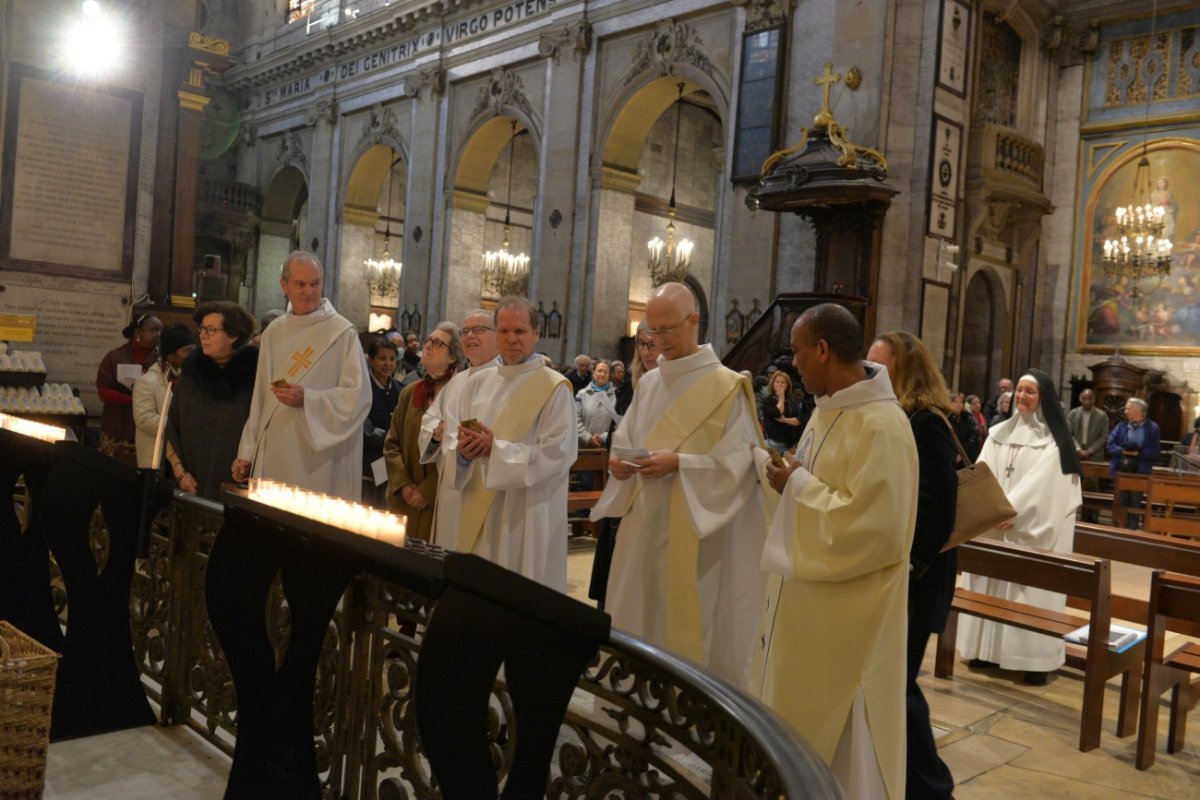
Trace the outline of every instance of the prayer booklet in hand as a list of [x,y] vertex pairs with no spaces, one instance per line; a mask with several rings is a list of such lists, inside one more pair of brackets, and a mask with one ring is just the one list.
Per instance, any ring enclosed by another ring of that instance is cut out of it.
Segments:
[[116,377],[117,381],[127,387],[132,388],[134,383],[143,373],[142,365],[134,364],[126,364],[122,363],[117,365],[117,372]]
[[[1108,649],[1116,653],[1123,653],[1146,637],[1146,632],[1122,626],[1111,624],[1108,640]],[[1070,643],[1087,646],[1090,625],[1085,625],[1063,636],[1064,640]]]
[[613,446],[611,454],[619,460],[632,466],[641,466],[634,464],[635,460],[647,458],[650,456],[650,452],[643,448],[638,448],[617,446]]

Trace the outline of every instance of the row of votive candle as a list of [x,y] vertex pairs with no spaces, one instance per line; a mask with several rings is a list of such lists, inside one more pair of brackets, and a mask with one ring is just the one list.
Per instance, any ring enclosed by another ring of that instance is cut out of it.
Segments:
[[57,442],[67,438],[67,431],[63,428],[33,421],[0,413],[0,429],[9,430],[16,433],[48,442]]
[[404,544],[406,532],[405,520],[383,511],[319,493],[310,492],[285,483],[264,479],[250,479],[247,496],[254,501],[358,534],[399,546]]

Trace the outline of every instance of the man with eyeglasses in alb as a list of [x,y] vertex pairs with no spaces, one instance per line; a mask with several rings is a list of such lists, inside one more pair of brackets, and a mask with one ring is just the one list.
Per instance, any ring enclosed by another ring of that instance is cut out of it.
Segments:
[[578,450],[574,397],[569,380],[549,367],[535,350],[540,337],[537,311],[525,297],[507,297],[500,299],[493,318],[500,357],[494,369],[480,371],[468,378],[459,398],[453,470],[453,481],[460,494],[455,549],[478,555],[563,593],[566,589],[568,476]]
[[[453,479],[457,445],[459,398],[464,387],[471,376],[496,367],[498,352],[493,314],[485,309],[473,309],[463,319],[460,334],[463,351],[470,366],[454,375],[426,411],[422,419],[418,440],[422,463],[436,462],[439,475],[432,540],[441,547],[451,550],[458,549],[458,516],[461,499]],[[447,479],[446,469],[451,470]]]
[[263,334],[250,410],[232,469],[234,481],[243,481],[252,476],[270,479],[353,501],[361,499],[362,476],[363,423],[369,413],[372,397],[364,353],[353,325],[336,311],[323,294],[323,269],[315,254],[297,250],[287,257],[281,270],[280,286],[289,303],[286,315],[273,321]]
[[711,345],[697,344],[699,318],[691,291],[682,284],[668,283],[656,290],[646,306],[646,331],[660,352],[657,369],[640,377],[632,403],[614,435],[609,465],[611,478],[591,518],[621,517],[605,604],[615,626],[711,668],[744,687],[766,580],[758,565],[766,533],[765,494],[753,467],[751,445],[761,443],[750,383],[721,364]]

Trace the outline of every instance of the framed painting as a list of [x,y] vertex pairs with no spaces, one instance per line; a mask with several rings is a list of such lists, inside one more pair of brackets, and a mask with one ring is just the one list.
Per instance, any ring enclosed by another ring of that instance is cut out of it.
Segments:
[[1173,260],[1168,275],[1134,279],[1104,272],[1104,240],[1116,238],[1116,207],[1130,205],[1144,145],[1141,141],[1086,142],[1081,156],[1082,209],[1077,219],[1076,245],[1080,268],[1077,321],[1077,349],[1086,352],[1113,352],[1117,347],[1127,353],[1200,355],[1200,139],[1174,138],[1148,141],[1144,147],[1149,164],[1150,204],[1164,208],[1163,238],[1171,240]]

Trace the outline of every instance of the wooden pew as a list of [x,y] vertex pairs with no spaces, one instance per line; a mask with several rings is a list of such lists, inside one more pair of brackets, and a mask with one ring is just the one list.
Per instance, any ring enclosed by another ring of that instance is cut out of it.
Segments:
[[1090,610],[1087,616],[1069,612],[1057,612],[960,588],[956,589],[947,625],[938,638],[934,675],[943,679],[953,676],[958,616],[964,613],[1046,635],[1060,637],[1086,624],[1092,632],[1086,649],[1067,644],[1066,663],[1085,672],[1079,750],[1086,752],[1099,746],[1106,680],[1121,675],[1121,699],[1116,734],[1123,737],[1134,733],[1145,646],[1144,641],[1120,654],[1110,652],[1106,645],[1110,628],[1111,572],[1109,560],[1047,551],[1017,545],[978,539],[958,547],[959,566],[961,571],[1048,590],[1087,600]]
[[1092,461],[1082,462],[1083,472],[1083,477],[1100,481],[1100,485],[1093,490],[1083,490],[1082,495],[1082,501],[1081,510],[1088,509],[1107,516],[1111,515],[1114,503],[1113,492],[1104,488],[1111,485],[1112,481],[1109,475],[1109,466],[1108,462]]
[[[585,490],[573,487],[568,492],[568,514],[594,507],[602,494],[608,474],[608,451],[598,448],[579,449],[577,459],[573,464],[570,471],[573,476],[586,473],[593,476],[592,489]],[[572,535],[591,532],[592,525],[589,519],[582,517],[573,517],[568,520]]]
[[1146,531],[1188,537],[1200,540],[1200,516],[1196,513],[1200,505],[1200,483],[1193,478],[1154,476],[1149,482],[1146,497],[1143,527]]
[[[1075,525],[1074,552],[1117,562],[1170,571],[1200,577],[1200,543],[1159,534],[1121,529],[1110,526],[1079,522]],[[1113,618],[1148,624],[1148,600],[1114,594],[1112,598],[1111,613]],[[1181,621],[1176,629],[1190,636],[1200,637],[1200,623]],[[1086,605],[1074,599],[1068,599],[1069,606],[1086,610]]]
[[1145,677],[1137,744],[1136,765],[1139,770],[1147,769],[1155,762],[1159,699],[1164,691],[1171,689],[1170,719],[1167,752],[1175,753],[1184,747],[1187,715],[1190,705],[1188,697],[1197,688],[1192,684],[1191,675],[1200,673],[1200,645],[1188,641],[1168,654],[1164,653],[1166,632],[1175,629],[1174,620],[1188,620],[1200,624],[1200,578],[1156,570],[1151,578],[1149,641],[1145,656]]
[[1113,525],[1124,528],[1128,527],[1127,515],[1131,510],[1135,513],[1141,513],[1144,507],[1144,502],[1126,504],[1126,499],[1122,496],[1127,492],[1136,492],[1144,495],[1148,490],[1152,475],[1146,474],[1117,472],[1114,481],[1112,507],[1112,515]]

